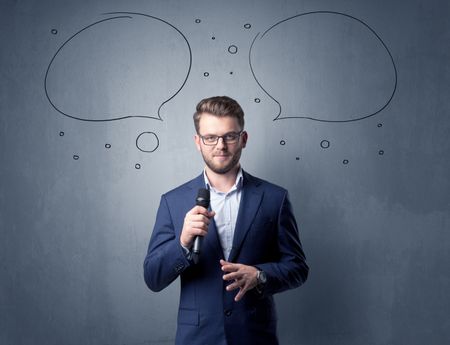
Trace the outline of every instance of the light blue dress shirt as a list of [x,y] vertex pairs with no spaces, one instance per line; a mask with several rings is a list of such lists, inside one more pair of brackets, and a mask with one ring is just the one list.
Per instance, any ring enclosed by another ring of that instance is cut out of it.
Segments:
[[230,254],[232,247],[235,228],[239,207],[241,199],[243,179],[242,168],[240,168],[237,175],[235,183],[231,189],[226,193],[218,191],[213,187],[211,185],[206,174],[206,169],[204,172],[205,185],[210,191],[210,202],[211,210],[215,211],[214,219],[221,246],[223,251],[224,258],[227,260]]

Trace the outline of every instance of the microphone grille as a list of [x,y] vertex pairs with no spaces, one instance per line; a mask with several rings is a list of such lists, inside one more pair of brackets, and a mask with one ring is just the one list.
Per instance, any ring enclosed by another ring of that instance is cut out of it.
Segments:
[[198,192],[196,200],[196,204],[203,207],[207,208],[209,207],[210,199],[210,192],[208,189],[202,188],[198,190]]

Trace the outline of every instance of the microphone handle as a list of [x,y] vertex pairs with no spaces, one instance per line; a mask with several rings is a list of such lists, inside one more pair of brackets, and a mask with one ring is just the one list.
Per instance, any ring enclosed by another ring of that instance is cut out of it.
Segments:
[[[210,202],[210,195],[209,190],[204,189],[200,189],[196,201],[196,206],[201,206],[207,209],[209,208]],[[202,236],[196,236],[194,239],[194,245],[193,243],[192,253],[191,257],[194,264],[197,264],[199,260],[203,238]]]
[[197,264],[199,260],[200,250],[202,244],[203,238],[202,236],[196,236],[194,240],[194,242],[192,250],[192,259],[195,265],[196,264]]
[[193,249],[192,248],[193,253],[195,253],[199,254],[200,252],[203,237],[201,236],[196,236],[194,240]]

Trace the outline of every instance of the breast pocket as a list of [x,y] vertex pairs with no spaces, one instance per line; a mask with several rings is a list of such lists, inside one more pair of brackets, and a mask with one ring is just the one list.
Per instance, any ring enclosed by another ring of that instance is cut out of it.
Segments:
[[268,218],[261,219],[257,219],[252,225],[247,236],[247,243],[253,250],[255,252],[259,253],[259,255],[266,253],[273,250],[277,242],[277,236],[276,223],[272,219]]
[[276,231],[276,229],[274,229],[275,222],[270,218],[264,218],[260,219],[255,219],[255,220],[250,229],[252,233],[252,235],[261,236],[271,236],[274,231]]

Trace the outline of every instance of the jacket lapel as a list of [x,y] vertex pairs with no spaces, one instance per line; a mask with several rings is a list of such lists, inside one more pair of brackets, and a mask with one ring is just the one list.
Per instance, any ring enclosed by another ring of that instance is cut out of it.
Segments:
[[232,249],[228,261],[233,262],[238,255],[243,243],[262,201],[263,192],[258,188],[259,182],[250,175],[244,172],[244,180],[242,194],[235,229]]

